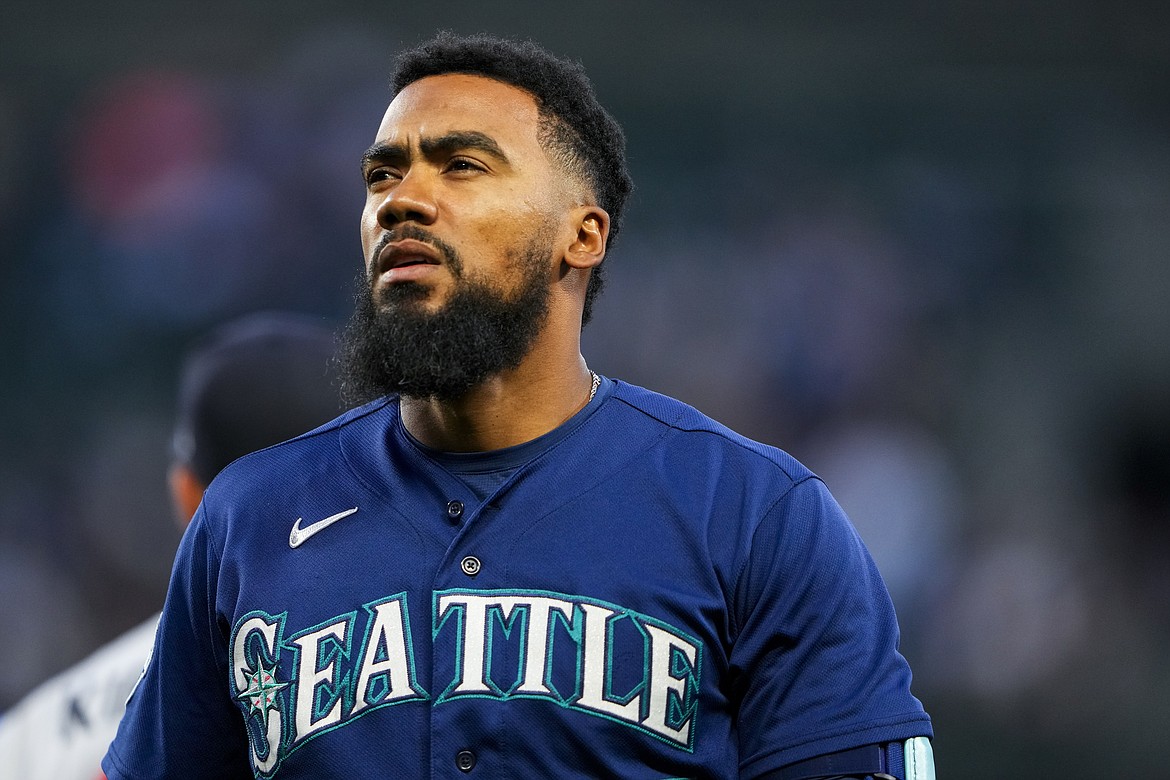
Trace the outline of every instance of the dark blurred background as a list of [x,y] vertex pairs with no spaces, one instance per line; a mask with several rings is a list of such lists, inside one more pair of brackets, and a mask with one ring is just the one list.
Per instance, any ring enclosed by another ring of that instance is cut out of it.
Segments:
[[823,475],[872,548],[898,606],[916,691],[935,718],[940,778],[1170,777],[1170,565],[1170,42],[1170,5],[1149,2],[785,3],[611,2],[587,3],[105,2],[5,3],[0,39],[0,708],[160,607],[178,535],[164,489],[178,358],[195,337],[229,317],[261,308],[293,309],[343,323],[361,260],[357,228],[363,197],[357,164],[388,103],[386,81],[394,53],[443,27],[530,37],[585,64],[605,102],[625,126],[637,189],[585,349],[594,369],[678,396],[748,435],[788,450]]

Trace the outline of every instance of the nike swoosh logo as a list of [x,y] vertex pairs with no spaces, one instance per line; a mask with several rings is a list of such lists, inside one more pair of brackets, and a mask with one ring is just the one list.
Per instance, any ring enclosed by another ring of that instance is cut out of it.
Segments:
[[310,524],[302,528],[300,524],[304,518],[298,518],[291,530],[288,543],[291,548],[296,548],[302,544],[309,538],[315,534],[340,520],[357,512],[359,507],[354,507]]

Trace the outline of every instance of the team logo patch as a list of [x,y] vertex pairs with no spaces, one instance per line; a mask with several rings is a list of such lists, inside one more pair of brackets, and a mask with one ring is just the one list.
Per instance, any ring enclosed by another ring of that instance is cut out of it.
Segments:
[[371,712],[399,704],[428,701],[435,707],[467,698],[545,700],[560,707],[616,722],[690,753],[693,749],[703,643],[660,620],[608,602],[546,591],[454,589],[433,593],[431,617],[432,665],[430,677],[436,693],[433,698],[419,683],[406,593],[395,594],[291,635],[286,634],[287,613],[252,612],[238,620],[231,637],[231,690],[247,722],[256,777],[271,777],[286,757],[319,734],[342,727]]

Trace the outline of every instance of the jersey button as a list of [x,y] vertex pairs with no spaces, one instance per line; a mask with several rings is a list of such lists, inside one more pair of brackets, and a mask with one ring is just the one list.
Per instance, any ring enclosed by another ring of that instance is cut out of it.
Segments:
[[463,502],[457,500],[453,500],[447,503],[447,515],[450,520],[454,521],[458,521],[461,517],[464,511],[464,506]]
[[473,577],[477,575],[481,568],[481,563],[479,559],[473,556],[468,556],[463,558],[460,565],[464,574]]
[[460,750],[456,756],[456,765],[459,770],[466,773],[471,771],[474,767],[476,763],[476,758],[474,753],[469,750]]

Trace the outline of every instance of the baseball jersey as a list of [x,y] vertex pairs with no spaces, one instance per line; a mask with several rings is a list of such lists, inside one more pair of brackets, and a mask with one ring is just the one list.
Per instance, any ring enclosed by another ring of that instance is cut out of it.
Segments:
[[404,431],[396,397],[373,402],[301,437],[245,457],[217,476],[181,543],[152,658],[103,765],[109,779],[190,777],[371,778],[557,777],[688,778],[754,777],[809,757],[857,746],[931,735],[930,720],[910,690],[910,669],[898,651],[894,611],[879,574],[852,527],[821,481],[786,453],[739,436],[684,403],[608,378],[585,409],[530,447],[526,459],[481,493]]
[[100,762],[114,736],[123,713],[126,700],[142,672],[151,650],[157,619],[156,615],[102,647],[80,662],[43,683],[0,719],[0,780],[96,780],[100,775]]

